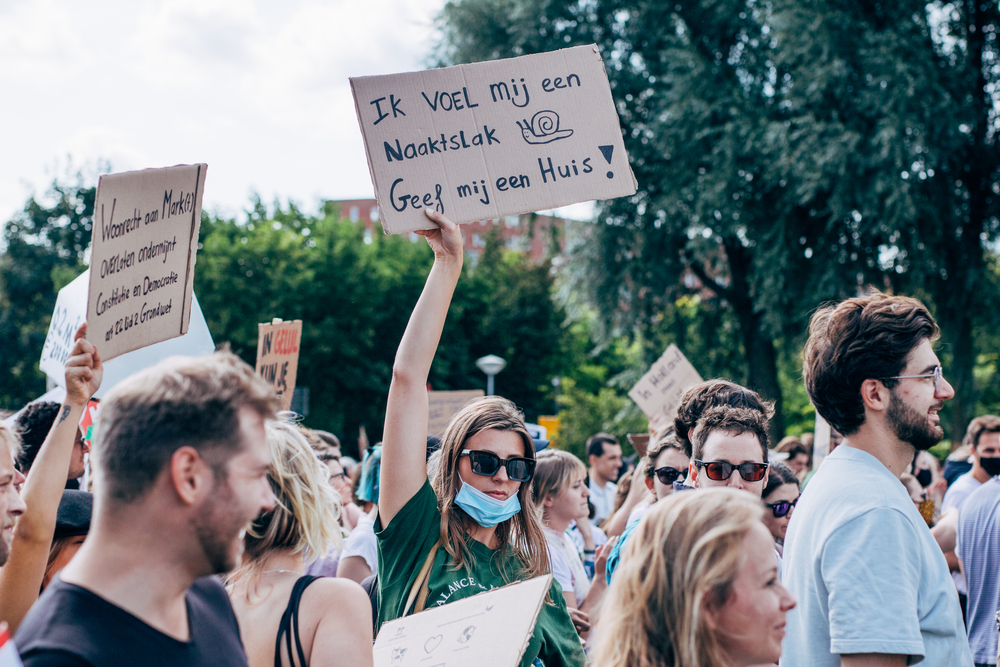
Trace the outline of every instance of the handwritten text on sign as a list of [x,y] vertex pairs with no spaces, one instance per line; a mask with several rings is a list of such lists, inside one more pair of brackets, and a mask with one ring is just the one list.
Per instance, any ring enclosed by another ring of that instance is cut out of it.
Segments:
[[207,164],[198,164],[105,175],[100,178],[95,204],[90,279],[87,312],[88,336],[100,346],[102,356],[106,361],[127,352],[182,335],[187,331],[190,318],[194,266]]
[[648,418],[660,413],[672,419],[675,415],[682,395],[690,387],[702,381],[700,375],[675,345],[670,345],[663,355],[652,365],[650,369],[628,393]]
[[596,46],[590,45],[523,57],[402,74],[350,79],[383,225],[389,234],[433,227],[422,209],[433,208],[460,223],[540,210],[599,198],[606,199],[633,194],[637,188],[624,148],[618,118],[604,66]]
[[429,409],[428,414],[428,434],[439,434],[443,432],[451,419],[466,403],[475,398],[484,396],[485,392],[480,390],[450,391],[432,391],[428,392]]
[[302,320],[286,321],[270,324],[259,324],[259,333],[256,372],[273,387],[281,400],[281,409],[286,411],[290,408],[292,396],[295,387],[302,327]]

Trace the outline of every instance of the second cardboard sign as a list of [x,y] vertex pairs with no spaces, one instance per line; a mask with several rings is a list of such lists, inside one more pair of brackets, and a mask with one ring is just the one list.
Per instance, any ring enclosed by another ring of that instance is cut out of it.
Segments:
[[388,234],[434,227],[422,210],[430,207],[461,223],[541,210],[597,199],[607,199],[635,194],[637,185],[624,148],[618,116],[601,56],[595,44],[523,57],[394,75],[351,78],[351,83],[383,227]]
[[280,398],[280,410],[289,410],[296,383],[298,362],[302,328],[302,320],[284,321],[277,319],[269,324],[265,323],[259,324],[259,330],[256,372],[273,387]]

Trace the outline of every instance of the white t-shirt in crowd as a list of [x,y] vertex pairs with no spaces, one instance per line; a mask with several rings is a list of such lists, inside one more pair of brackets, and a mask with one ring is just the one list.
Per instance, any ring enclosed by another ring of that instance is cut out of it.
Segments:
[[586,574],[579,551],[567,533],[561,533],[544,526],[548,554],[553,577],[558,581],[564,592],[570,592],[574,593],[577,609],[583,603],[591,587],[591,583]]
[[598,526],[611,516],[614,510],[614,504],[617,491],[617,485],[612,482],[608,482],[602,487],[592,479],[589,480],[590,502],[595,506],[595,515],[591,521],[593,525]]
[[[948,489],[943,499],[941,512],[943,513],[952,508],[961,508],[965,501],[974,491],[980,487],[982,483],[977,480],[973,477],[971,472],[962,475],[957,478]],[[967,590],[965,580],[960,572],[952,572],[952,577],[958,591],[962,594],[966,594]]]
[[960,508],[969,495],[981,486],[981,482],[974,478],[971,471],[958,477],[947,490],[942,503],[942,513],[952,508]]
[[374,519],[367,515],[362,515],[348,537],[343,550],[340,555],[340,560],[354,556],[361,556],[374,574],[377,570],[378,556],[377,540],[374,531]]
[[972,660],[956,592],[944,556],[901,482],[874,456],[844,444],[825,459],[801,497],[792,516],[784,544],[783,582],[797,598],[798,606],[789,612],[780,665],[787,667],[810,666],[840,667],[839,654],[866,653],[899,654],[908,656],[907,664],[919,662],[930,667],[970,667]]

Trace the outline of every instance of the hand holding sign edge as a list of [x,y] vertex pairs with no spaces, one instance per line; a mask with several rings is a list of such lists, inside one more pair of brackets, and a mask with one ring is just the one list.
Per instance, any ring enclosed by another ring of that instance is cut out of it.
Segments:
[[438,229],[422,230],[416,230],[416,234],[424,236],[435,255],[435,261],[439,263],[457,263],[460,267],[463,259],[464,245],[463,237],[459,226],[442,214],[433,209],[427,208],[425,212],[426,216],[438,225]]
[[79,328],[74,336],[75,344],[65,366],[65,373],[67,393],[66,403],[85,406],[89,400],[99,388],[102,382],[104,369],[100,354],[96,346],[86,339],[87,323],[85,322]]

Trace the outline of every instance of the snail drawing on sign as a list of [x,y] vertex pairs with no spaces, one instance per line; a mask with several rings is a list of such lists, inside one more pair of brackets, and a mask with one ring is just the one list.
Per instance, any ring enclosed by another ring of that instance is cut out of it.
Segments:
[[549,110],[544,110],[536,113],[532,118],[529,124],[527,120],[515,121],[519,128],[525,141],[529,144],[545,144],[572,136],[573,129],[559,129],[559,116],[556,112]]

